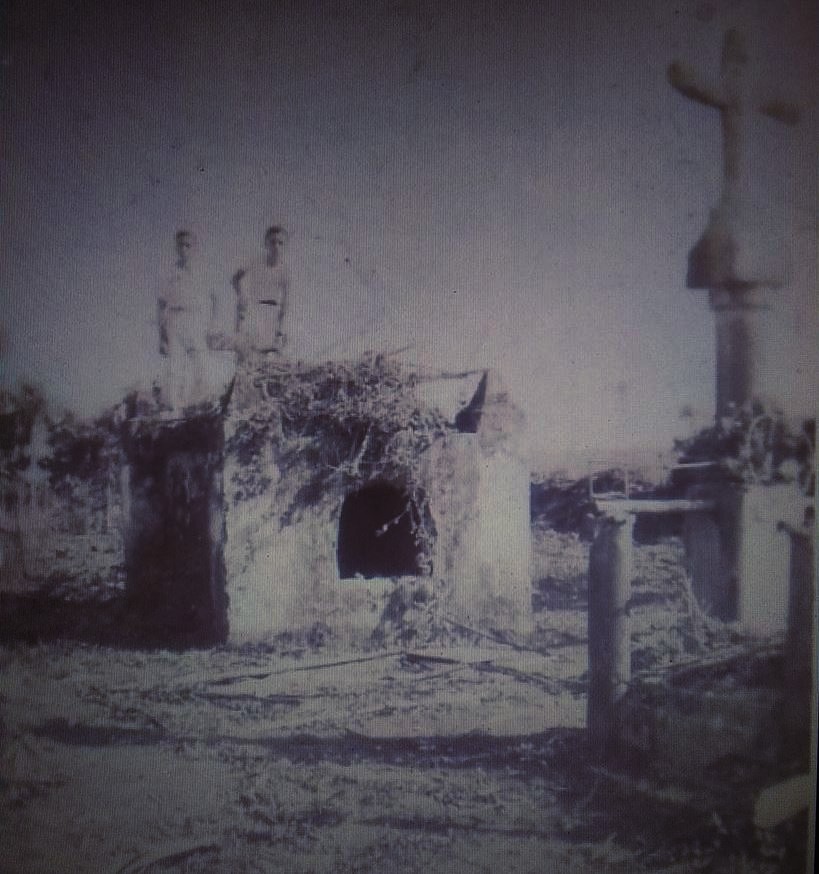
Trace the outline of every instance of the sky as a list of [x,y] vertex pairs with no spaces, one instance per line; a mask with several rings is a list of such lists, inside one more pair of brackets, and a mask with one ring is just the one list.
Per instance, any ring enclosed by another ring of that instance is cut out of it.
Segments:
[[206,273],[226,325],[232,314],[231,275],[262,253],[263,230],[272,223],[286,226],[292,303],[286,328],[291,356],[306,360],[352,357],[367,349],[394,350],[428,370],[495,367],[528,418],[527,446],[536,457],[638,446],[661,450],[714,414],[714,323],[705,292],[685,289],[686,258],[719,198],[722,160],[718,113],[682,97],[668,85],[667,65],[678,58],[715,79],[725,27],[739,24],[747,35],[758,82],[801,106],[800,125],[776,132],[769,179],[783,206],[787,281],[771,319],[769,391],[794,416],[814,410],[817,381],[817,8],[813,2],[517,2],[428,0],[232,2],[55,3],[17,0],[3,5],[0,111],[0,267],[3,379],[35,381],[56,404],[90,415],[161,373],[155,297],[174,267],[173,233],[182,226],[196,232]]

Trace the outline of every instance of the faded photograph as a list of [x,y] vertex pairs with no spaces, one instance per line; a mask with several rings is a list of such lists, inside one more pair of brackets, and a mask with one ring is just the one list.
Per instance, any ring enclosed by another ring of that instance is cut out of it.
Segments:
[[301,874],[623,872],[761,874],[813,871],[816,809],[815,434],[819,336],[817,269],[819,8],[809,0],[706,2],[498,0],[30,2],[4,3],[0,33],[0,869],[11,874],[254,872]]

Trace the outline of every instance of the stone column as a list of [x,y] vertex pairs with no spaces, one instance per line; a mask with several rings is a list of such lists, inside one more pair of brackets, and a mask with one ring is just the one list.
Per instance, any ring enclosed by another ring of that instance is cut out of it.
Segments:
[[[686,285],[691,289],[707,290],[716,325],[716,418],[726,417],[763,399],[768,349],[767,325],[777,290],[786,284],[784,246],[787,231],[782,206],[782,150],[772,139],[800,121],[800,109],[783,94],[776,94],[763,72],[767,65],[755,65],[744,35],[734,27],[724,33],[719,70],[698,70],[680,60],[669,66],[669,83],[683,96],[719,113],[723,137],[722,193],[700,238],[689,252]],[[785,623],[787,583],[786,551],[774,544],[775,520],[771,509],[780,498],[769,486],[739,488],[729,483],[715,482],[711,491],[719,506],[714,520],[694,519],[688,526],[689,564],[700,579],[694,585],[712,602],[704,605],[725,619],[737,619],[746,632],[763,635],[782,632]]]
[[737,410],[750,405],[764,396],[762,381],[765,371],[766,326],[772,306],[771,300],[774,289],[761,287],[739,291],[713,287],[710,292],[711,309],[715,313],[716,333],[716,414],[718,418],[729,415],[732,407]]
[[627,607],[630,596],[633,565],[633,531],[635,516],[630,513],[621,516],[604,518],[592,545],[589,564],[589,614],[588,618],[589,678],[587,725],[591,747],[598,754],[605,755],[611,748],[616,736],[615,706],[626,692],[631,676],[630,659],[631,655],[630,624]]
[[800,109],[783,94],[776,94],[762,72],[764,67],[755,63],[743,33],[734,27],[724,32],[719,70],[699,70],[680,60],[668,67],[669,83],[685,97],[719,113],[723,140],[722,187],[719,201],[710,215],[707,227],[688,255],[687,287],[708,290],[717,322],[717,417],[727,414],[731,402],[740,408],[758,395],[764,343],[761,327],[769,306],[769,292],[784,285],[784,249],[785,231],[781,192],[782,164],[775,137],[800,121]]

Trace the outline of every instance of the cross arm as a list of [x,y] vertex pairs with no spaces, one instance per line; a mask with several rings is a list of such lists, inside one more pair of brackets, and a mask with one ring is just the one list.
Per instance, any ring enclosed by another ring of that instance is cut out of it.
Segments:
[[791,126],[795,125],[800,121],[801,113],[799,109],[795,104],[780,100],[771,100],[759,105],[759,111],[763,114],[775,120]]
[[669,67],[667,73],[670,84],[678,91],[687,97],[710,107],[723,108],[726,104],[725,100],[721,97],[716,89],[710,87],[707,83],[700,81],[692,68],[679,62],[673,62]]

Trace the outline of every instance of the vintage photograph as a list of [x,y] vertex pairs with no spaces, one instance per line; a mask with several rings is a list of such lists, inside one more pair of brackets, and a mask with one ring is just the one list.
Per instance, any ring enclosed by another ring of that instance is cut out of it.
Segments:
[[768,874],[813,871],[816,809],[815,433],[818,373],[819,6],[811,0],[504,0],[9,0],[0,10],[0,871],[16,874],[243,874],[544,874],[550,872]]

